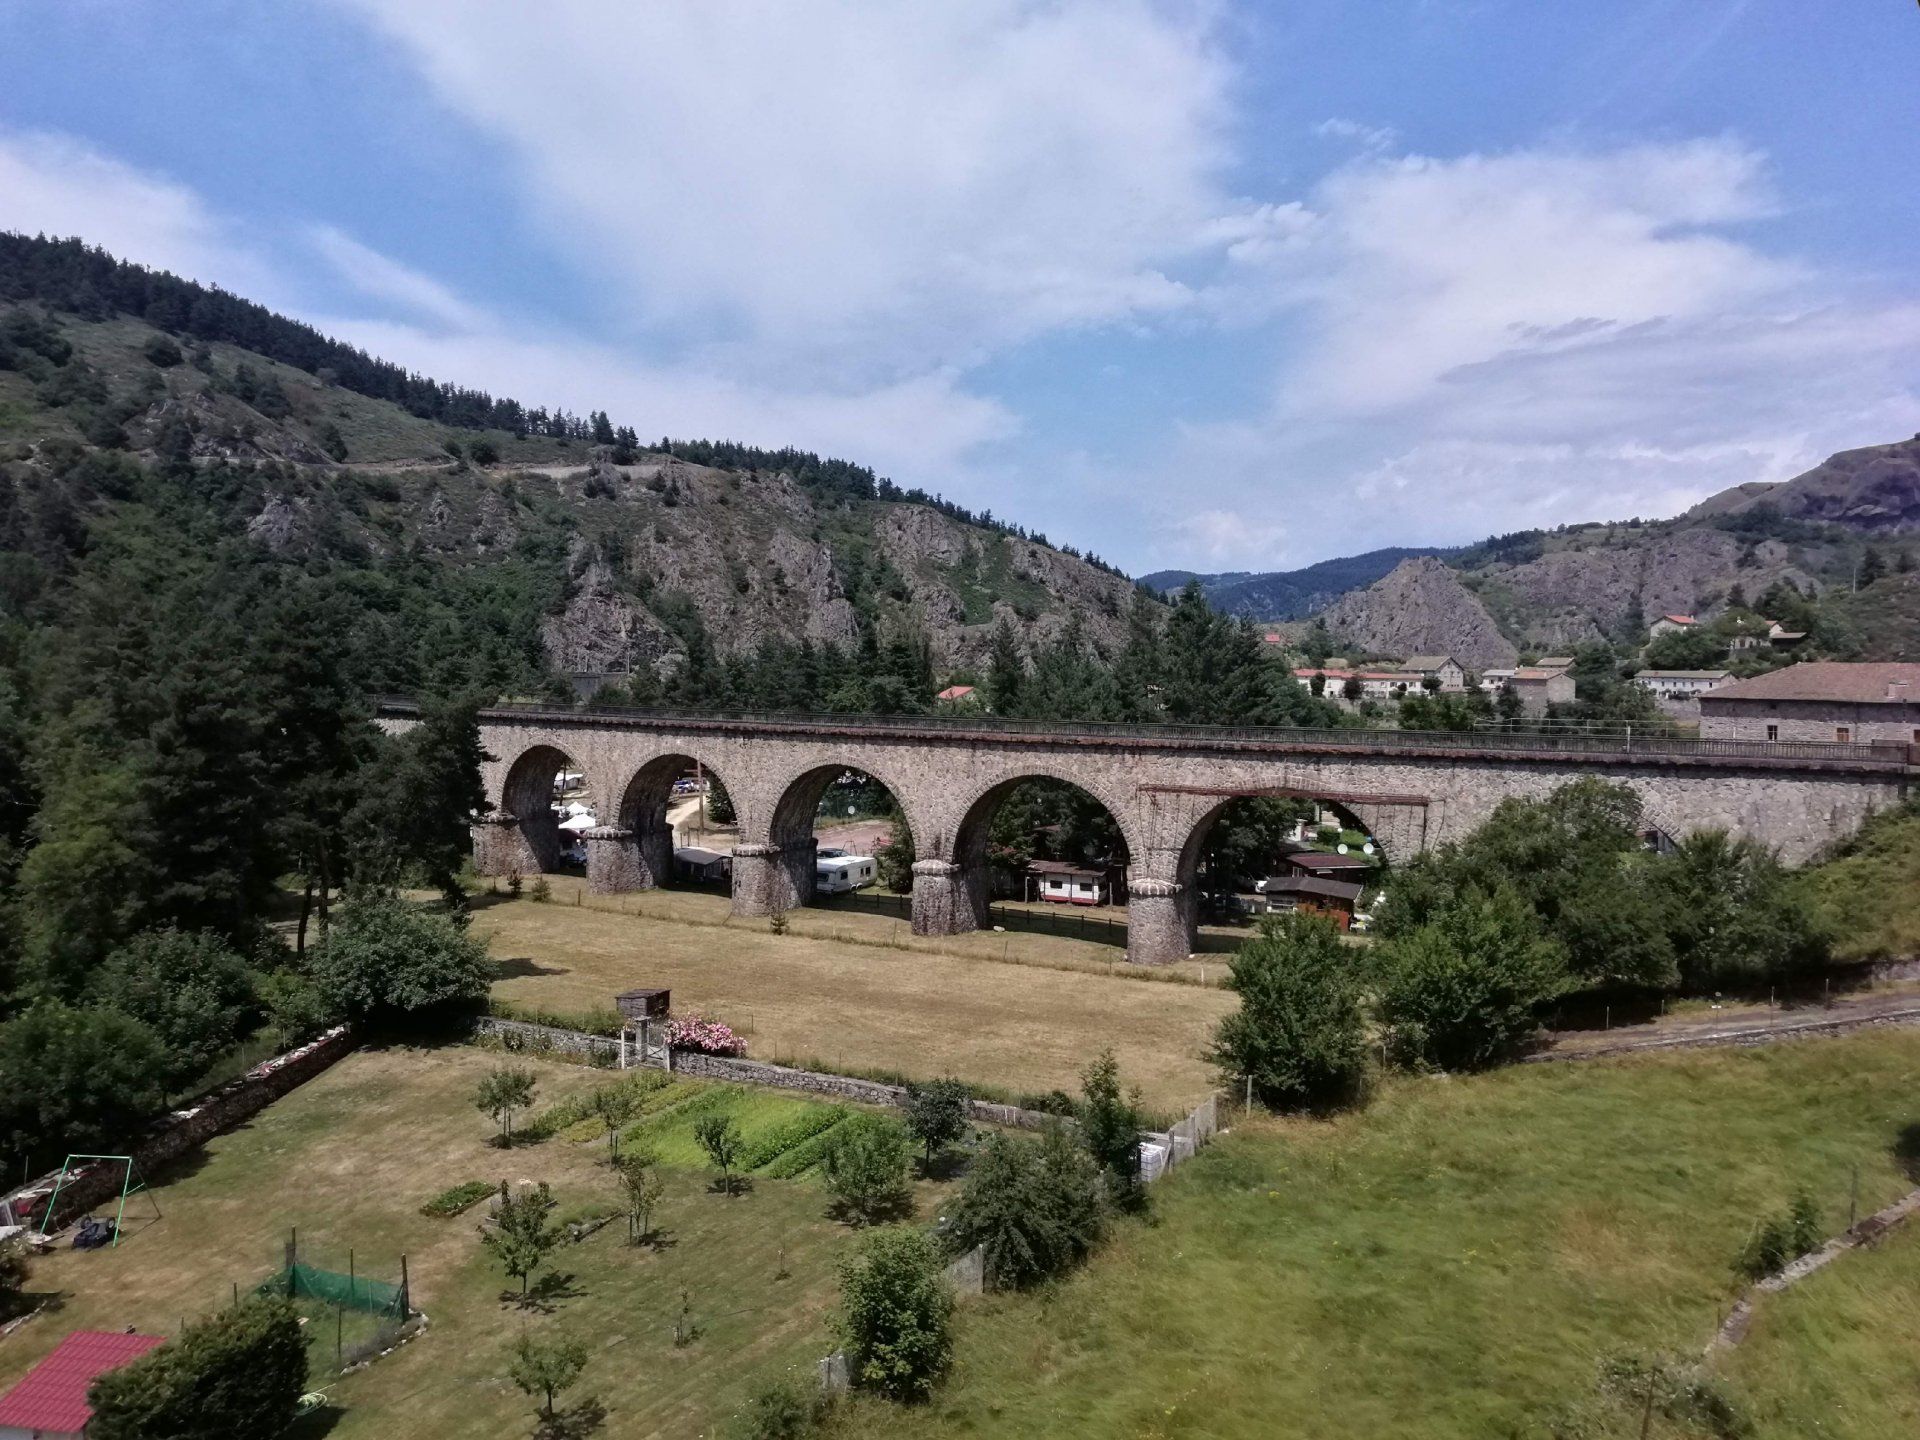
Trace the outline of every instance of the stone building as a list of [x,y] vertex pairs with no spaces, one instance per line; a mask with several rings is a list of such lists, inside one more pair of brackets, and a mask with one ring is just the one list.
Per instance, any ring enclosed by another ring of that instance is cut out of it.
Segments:
[[1465,671],[1463,666],[1451,656],[1442,654],[1412,655],[1399,667],[1399,672],[1410,679],[1410,691],[1418,691],[1429,677],[1438,679],[1441,693],[1459,693],[1465,689]]
[[1511,685],[1521,701],[1524,714],[1530,717],[1545,716],[1550,705],[1569,704],[1577,698],[1574,678],[1565,670],[1523,665],[1515,670],[1511,679],[1505,683]]
[[1920,744],[1920,663],[1805,662],[1718,688],[1700,697],[1701,739]]
[[1720,669],[1705,670],[1642,670],[1633,677],[1635,683],[1652,695],[1662,712],[1675,719],[1692,722],[1699,719],[1699,697],[1727,683],[1731,678],[1730,672]]

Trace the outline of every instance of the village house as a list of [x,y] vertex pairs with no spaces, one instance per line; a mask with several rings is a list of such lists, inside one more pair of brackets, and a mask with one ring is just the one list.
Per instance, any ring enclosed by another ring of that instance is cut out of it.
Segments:
[[1400,670],[1356,670],[1330,666],[1323,667],[1300,667],[1293,670],[1294,677],[1311,690],[1316,676],[1322,680],[1321,697],[1349,707],[1354,703],[1345,693],[1348,679],[1357,679],[1360,686],[1359,701],[1391,702],[1410,694],[1420,693],[1420,677]]
[[1263,888],[1267,909],[1276,913],[1292,911],[1329,917],[1341,931],[1350,928],[1356,905],[1363,891],[1361,883],[1302,874],[1271,877]]
[[1523,665],[1514,671],[1510,684],[1521,701],[1523,713],[1531,719],[1546,715],[1549,705],[1570,704],[1576,697],[1575,683],[1568,670]]
[[1702,739],[1920,744],[1920,663],[1805,662],[1716,688],[1699,697]]
[[1695,616],[1684,614],[1666,614],[1655,620],[1649,627],[1649,635],[1655,638],[1665,634],[1693,630],[1699,624]]
[[1707,670],[1642,670],[1633,677],[1634,682],[1650,693],[1663,712],[1676,719],[1693,720],[1699,717],[1699,700],[1702,695],[1726,683],[1731,677],[1727,670],[1711,669]]
[[1464,668],[1449,655],[1416,655],[1408,658],[1398,669],[1398,673],[1411,679],[1410,690],[1423,688],[1426,679],[1437,678],[1442,693],[1458,693],[1464,691],[1466,676]]
[[1105,903],[1107,891],[1107,876],[1105,871],[1061,861],[1033,860],[1027,867],[1035,898],[1048,902],[1095,906]]
[[937,693],[934,698],[937,704],[946,705],[955,705],[963,702],[977,703],[977,690],[975,686],[955,684]]

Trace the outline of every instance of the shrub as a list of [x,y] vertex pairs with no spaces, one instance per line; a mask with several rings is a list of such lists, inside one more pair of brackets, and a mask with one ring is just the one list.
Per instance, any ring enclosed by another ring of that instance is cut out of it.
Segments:
[[826,1149],[823,1166],[824,1180],[838,1211],[864,1224],[906,1210],[911,1199],[907,1179],[908,1135],[899,1123],[883,1116],[860,1114],[836,1128],[833,1143]]
[[448,1218],[459,1214],[495,1192],[498,1188],[489,1181],[469,1181],[442,1192],[420,1208],[420,1213],[430,1218]]
[[307,1349],[297,1316],[285,1300],[262,1297],[247,1299],[185,1329],[179,1337],[94,1381],[88,1397],[94,1413],[86,1434],[99,1440],[214,1440],[277,1435],[289,1425],[307,1381]]
[[923,1163],[930,1170],[934,1156],[944,1145],[959,1140],[966,1132],[968,1120],[968,1093],[964,1084],[956,1079],[949,1078],[921,1084],[908,1083],[905,1088],[904,1112],[907,1129],[923,1148]]
[[0,1321],[9,1318],[22,1306],[24,1288],[30,1273],[26,1246],[17,1235],[0,1242]]
[[257,973],[253,978],[256,1000],[264,1010],[278,1047],[285,1049],[305,1043],[338,1023],[339,1017],[327,995],[311,977],[292,969],[279,969]]
[[1115,1053],[1108,1048],[1082,1073],[1083,1101],[1080,1111],[1080,1140],[1099,1169],[1111,1200],[1123,1208],[1133,1208],[1145,1198],[1139,1179],[1139,1136],[1142,1126],[1137,1091],[1123,1096]]
[[1083,1259],[1098,1242],[1103,1228],[1098,1167],[1061,1125],[1054,1125],[1037,1141],[1016,1139],[1004,1133],[994,1133],[972,1163],[963,1192],[951,1210],[947,1241],[955,1255],[983,1246],[986,1283],[994,1289],[1021,1288],[1062,1272]]
[[1749,1281],[1756,1281],[1778,1272],[1794,1260],[1814,1250],[1823,1240],[1818,1208],[1808,1193],[1802,1190],[1796,1192],[1785,1212],[1760,1222],[1749,1236],[1735,1260],[1735,1272]]
[[546,875],[542,874],[536,878],[530,892],[530,897],[533,902],[546,903],[552,899],[552,890],[551,885]]
[[435,1013],[478,1004],[487,996],[492,970],[485,947],[445,917],[388,894],[366,894],[343,906],[326,939],[312,951],[311,970],[323,993],[344,1014],[375,1029],[415,1026]]
[[1230,1074],[1249,1078],[1262,1103],[1282,1108],[1322,1108],[1348,1101],[1361,1092],[1367,1068],[1362,968],[1354,952],[1343,944],[1333,923],[1325,918],[1297,913],[1263,918],[1258,936],[1241,946],[1230,962],[1230,984],[1240,997],[1240,1009],[1224,1018],[1216,1029],[1210,1058]]
[[157,334],[148,340],[142,350],[144,357],[153,365],[160,368],[171,368],[182,363],[183,355],[177,343],[164,334]]
[[786,1379],[780,1379],[763,1385],[751,1396],[745,1409],[737,1414],[729,1425],[729,1436],[734,1440],[803,1440],[815,1432],[827,1406],[817,1386]]
[[253,996],[244,960],[212,932],[186,933],[171,928],[142,932],[108,957],[95,982],[95,992],[103,1004],[148,1024],[170,1051],[169,1084],[176,1088],[196,1078],[236,1045],[253,1014]]
[[953,1295],[944,1277],[943,1259],[930,1235],[909,1227],[891,1227],[869,1233],[858,1253],[840,1264],[841,1307],[835,1328],[847,1355],[850,1381],[897,1401],[924,1401],[950,1363]]
[[1477,1069],[1510,1058],[1534,1032],[1539,1005],[1563,990],[1565,973],[1558,948],[1546,940],[1530,907],[1508,890],[1494,895],[1462,894],[1445,903],[1427,923],[1381,946],[1380,1017],[1389,1028],[1393,1050],[1402,1063],[1451,1070]]
[[83,1010],[46,998],[0,1027],[0,1135],[11,1135],[17,1148],[45,1152],[60,1144],[72,1150],[109,1150],[122,1147],[133,1131],[163,1108],[169,1056],[148,1026],[119,1012]]
[[746,1042],[724,1023],[695,1014],[671,1019],[666,1028],[667,1041],[670,1047],[721,1056],[740,1056],[746,1053]]

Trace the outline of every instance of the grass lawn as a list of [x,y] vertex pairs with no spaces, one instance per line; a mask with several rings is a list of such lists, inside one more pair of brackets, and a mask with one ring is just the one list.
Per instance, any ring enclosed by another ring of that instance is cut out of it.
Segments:
[[[1764,1048],[1513,1069],[1477,1078],[1392,1082],[1369,1110],[1331,1122],[1264,1120],[1242,1125],[1154,1190],[1155,1224],[1126,1226],[1084,1272],[1038,1295],[995,1297],[961,1312],[956,1372],[930,1407],[913,1413],[860,1402],[844,1425],[849,1436],[1312,1436],[1319,1440],[1456,1440],[1551,1435],[1545,1420],[1564,1405],[1593,1405],[1600,1359],[1626,1351],[1699,1354],[1734,1291],[1729,1263],[1757,1217],[1781,1210],[1798,1184],[1818,1198],[1828,1231],[1844,1226],[1851,1168],[1859,1165],[1863,1212],[1908,1189],[1891,1148],[1914,1114],[1920,1033],[1890,1031]],[[1726,1373],[1768,1437],[1910,1435],[1920,1323],[1910,1300],[1920,1271],[1920,1235],[1844,1260],[1831,1275],[1768,1307]],[[1587,1436],[1637,1436],[1640,1415],[1603,1412]],[[1655,1435],[1694,1434],[1657,1418]]]
[[[506,999],[559,1012],[607,1008],[617,992],[638,986],[668,985],[676,1010],[714,1014],[746,1033],[756,1059],[806,1061],[929,1078],[950,1074],[1014,1091],[1075,1090],[1086,1061],[1107,1044],[1116,1048],[1126,1082],[1140,1085],[1148,1107],[1181,1114],[1211,1091],[1216,1076],[1202,1057],[1215,1023],[1238,1003],[1233,995],[1214,986],[1145,980],[1102,964],[1072,970],[1041,963],[1002,963],[986,945],[975,955],[927,953],[835,938],[840,931],[881,942],[892,922],[870,914],[811,908],[789,912],[790,933],[776,936],[757,920],[722,927],[726,898],[669,890],[632,898],[644,915],[568,903],[573,895],[556,877],[554,901],[502,900],[476,905],[474,932],[487,938],[503,972],[494,993]],[[983,936],[967,938],[1114,952],[1081,942],[1044,936]]]
[[[288,1226],[298,1226],[305,1261],[344,1271],[350,1246],[360,1275],[397,1279],[400,1254],[408,1255],[416,1305],[431,1317],[426,1334],[357,1375],[317,1381],[343,1409],[329,1437],[444,1437],[531,1432],[534,1408],[505,1380],[506,1352],[524,1328],[558,1330],[585,1337],[593,1355],[579,1393],[596,1395],[608,1409],[606,1436],[688,1436],[713,1429],[761,1379],[825,1354],[835,1259],[852,1243],[852,1231],[826,1218],[826,1194],[814,1179],[772,1179],[763,1167],[733,1199],[710,1192],[710,1172],[691,1147],[692,1106],[728,1109],[752,1145],[821,1106],[801,1096],[679,1081],[652,1093],[636,1126],[661,1153],[669,1188],[657,1217],[658,1246],[629,1248],[622,1221],[556,1253],[549,1269],[572,1277],[547,1314],[501,1303],[507,1283],[477,1241],[478,1209],[444,1220],[420,1215],[421,1204],[464,1180],[548,1180],[564,1212],[615,1197],[596,1123],[505,1152],[488,1144],[493,1126],[470,1102],[478,1078],[501,1058],[475,1047],[357,1052],[208,1148],[155,1190],[164,1218],[130,1234],[118,1251],[58,1252],[36,1263],[29,1290],[62,1292],[63,1300],[0,1345],[0,1388],[12,1382],[72,1328],[172,1332],[278,1269]],[[538,1073],[538,1110],[613,1079],[607,1072],[519,1058]],[[699,1334],[689,1345],[672,1343],[684,1295]],[[938,1191],[923,1184],[916,1199],[923,1218],[934,1213]],[[314,1349],[331,1357],[331,1316]]]
[[1909,1436],[1920,1433],[1920,1344],[1916,1344],[1915,1296],[1920,1294],[1920,1233],[1910,1228],[1895,1233],[1873,1250],[1848,1255],[1785,1293],[1764,1298],[1745,1342],[1722,1362],[1721,1368],[1740,1385],[1767,1435]]

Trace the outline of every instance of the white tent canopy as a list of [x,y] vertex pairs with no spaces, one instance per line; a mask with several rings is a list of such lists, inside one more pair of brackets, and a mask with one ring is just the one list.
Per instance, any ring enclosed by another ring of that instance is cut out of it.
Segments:
[[591,813],[580,813],[572,816],[560,822],[559,826],[561,830],[578,833],[595,828],[598,822]]

